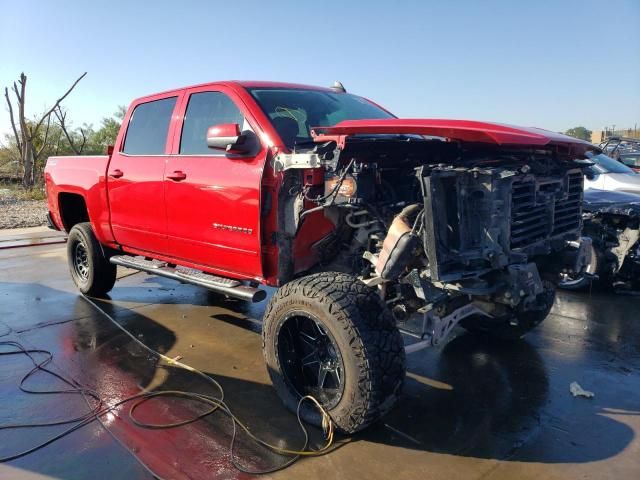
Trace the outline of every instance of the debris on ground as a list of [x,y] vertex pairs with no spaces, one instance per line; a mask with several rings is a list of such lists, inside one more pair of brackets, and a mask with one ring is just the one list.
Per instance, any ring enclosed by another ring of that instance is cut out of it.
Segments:
[[570,384],[570,390],[571,394],[575,397],[593,398],[595,396],[594,392],[588,391],[589,390],[585,390],[575,381]]

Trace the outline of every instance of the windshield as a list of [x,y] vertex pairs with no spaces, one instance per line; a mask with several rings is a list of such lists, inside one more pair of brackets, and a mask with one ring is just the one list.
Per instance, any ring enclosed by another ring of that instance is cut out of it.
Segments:
[[290,148],[297,144],[308,143],[311,139],[310,128],[320,126],[332,126],[344,120],[394,118],[393,115],[365,99],[356,95],[318,90],[302,89],[260,88],[253,88],[248,90],[262,109],[267,114],[276,130],[286,145]]
[[597,154],[599,155],[594,155],[588,158],[595,164],[592,168],[594,169],[596,173],[627,173],[636,174],[633,170],[627,166],[609,157],[604,154]]
[[620,161],[626,165],[632,167],[640,167],[640,153],[636,154],[624,154],[620,155]]

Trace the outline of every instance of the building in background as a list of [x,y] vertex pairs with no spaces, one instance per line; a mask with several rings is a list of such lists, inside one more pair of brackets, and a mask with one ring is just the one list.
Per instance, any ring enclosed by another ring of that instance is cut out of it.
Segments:
[[607,127],[603,130],[596,130],[592,131],[591,140],[592,144],[598,144],[610,137],[615,136],[634,138],[640,139],[640,130],[638,129],[636,124],[634,128],[622,129],[615,129],[615,125],[612,127]]

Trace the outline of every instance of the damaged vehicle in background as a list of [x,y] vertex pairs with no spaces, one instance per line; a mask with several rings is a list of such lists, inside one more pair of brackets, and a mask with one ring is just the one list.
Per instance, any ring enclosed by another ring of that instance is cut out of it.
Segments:
[[605,154],[614,159],[620,161],[633,168],[633,165],[631,165],[625,161],[628,155],[633,155],[636,159],[640,151],[640,139],[638,138],[619,136],[611,136],[601,143],[599,147]]
[[572,290],[581,290],[587,288],[595,278],[603,285],[611,286],[620,291],[636,291],[640,285],[640,196],[627,193],[589,189],[584,191],[583,214],[584,227],[583,234],[592,238],[592,249],[589,263],[582,274],[561,273],[560,287]]
[[[589,258],[590,239],[582,237],[583,160],[588,151],[600,151],[589,143],[549,131],[473,121],[397,118],[371,101],[348,93],[338,84],[334,89],[266,82],[217,82],[156,94],[131,103],[112,152],[103,157],[51,157],[44,169],[52,224],[69,232],[68,259],[72,278],[83,293],[101,296],[114,286],[117,264],[205,287],[232,297],[258,302],[267,296],[260,284],[278,287],[265,309],[262,331],[264,356],[273,385],[287,407],[296,412],[302,396],[313,395],[322,404],[340,431],[351,433],[362,429],[389,411],[398,396],[405,374],[405,348],[401,332],[418,339],[406,347],[407,352],[441,343],[458,322],[469,331],[515,340],[543,322],[551,309],[560,272],[579,275]],[[320,413],[305,405],[300,412],[304,420],[320,424]]]
[[633,151],[628,153],[621,153],[619,156],[619,161],[625,165],[633,169],[635,172],[640,173],[640,151]]
[[584,189],[593,189],[626,192],[636,194],[640,194],[640,175],[628,166],[604,154],[592,154],[590,151],[587,155],[589,160],[593,165],[586,167]]

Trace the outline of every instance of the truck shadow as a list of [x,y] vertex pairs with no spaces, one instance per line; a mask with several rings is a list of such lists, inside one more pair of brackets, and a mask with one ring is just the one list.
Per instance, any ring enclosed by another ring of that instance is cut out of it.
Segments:
[[[622,404],[595,405],[591,402],[570,397],[566,383],[561,391],[550,391],[550,379],[545,360],[534,346],[526,340],[513,343],[493,342],[463,332],[441,348],[410,355],[404,391],[396,407],[383,421],[352,437],[350,441],[366,441],[417,450],[480,458],[555,463],[596,461],[612,457],[623,451],[634,440],[634,432],[628,425],[605,415],[609,410],[624,409]],[[286,412],[270,386],[220,375],[210,371],[223,385],[230,401],[241,417],[249,419],[253,429],[269,438],[274,430],[298,432],[295,417]],[[261,307],[228,300],[215,295],[206,295],[197,304],[216,306],[212,318],[255,333],[260,331]],[[598,448],[585,448],[581,431],[588,424],[607,438],[607,442],[598,442]],[[544,444],[544,448],[535,451],[524,448],[535,436],[546,436],[549,431],[560,435],[559,445]],[[580,402],[576,421],[562,421],[565,415],[572,416],[574,402]],[[295,444],[299,435],[272,436],[273,441],[287,439]],[[143,324],[154,321],[145,317],[137,319]],[[561,369],[563,365],[554,365],[554,369]],[[211,355],[214,364],[215,350]],[[316,443],[321,443],[316,433]]]
[[[634,431],[620,419],[607,416],[607,411],[625,410],[625,403],[588,401],[569,397],[565,382],[560,389],[553,387],[550,378],[563,368],[563,360],[555,359],[552,374],[547,365],[548,361],[528,340],[509,344],[491,342],[466,334],[460,334],[440,349],[420,352],[410,357],[406,386],[395,409],[379,423],[345,441],[374,443],[414,450],[477,458],[548,463],[585,463],[611,458],[623,451],[634,439]],[[24,292],[35,291],[45,301],[28,305],[32,317],[47,320],[46,302],[50,300],[69,312],[76,312],[76,318],[40,323],[35,328],[41,331],[57,329],[55,335],[40,334],[29,338],[30,343],[43,348],[51,347],[37,342],[59,342],[67,344],[65,358],[59,364],[67,362],[77,381],[95,386],[97,378],[109,378],[144,389],[181,390],[217,395],[211,385],[191,373],[171,365],[146,351],[95,310],[87,312],[85,299],[42,285],[0,283],[0,291]],[[243,375],[221,375],[214,366],[230,361],[228,355],[211,350],[206,373],[219,381],[225,392],[225,400],[237,416],[250,425],[252,432],[274,444],[301,445],[303,438],[294,415],[286,411],[270,385]],[[170,329],[136,310],[124,308],[120,302],[107,299],[94,301],[120,324],[151,349],[165,354],[180,340],[181,332]],[[204,294],[185,286],[192,293],[191,304],[201,307],[213,304],[211,317],[256,334],[259,330],[261,308]],[[208,434],[227,444],[232,436],[232,424],[224,415],[215,414],[186,427],[205,440]],[[236,454],[252,459],[256,467],[263,468],[279,463],[282,459],[258,447],[241,434]],[[170,400],[163,408],[173,410],[172,417],[188,418],[201,413],[205,407],[188,401]],[[146,286],[119,286],[116,297],[132,298]],[[607,441],[585,444],[584,431],[596,432]],[[176,302],[176,295],[156,298],[155,308]],[[322,445],[321,432],[311,427],[312,446]],[[238,348],[232,361],[242,366],[246,352]],[[631,411],[626,414],[640,415],[640,411]],[[112,387],[102,382],[107,392]],[[15,333],[20,329],[9,324]],[[72,367],[82,363],[83,368]]]

